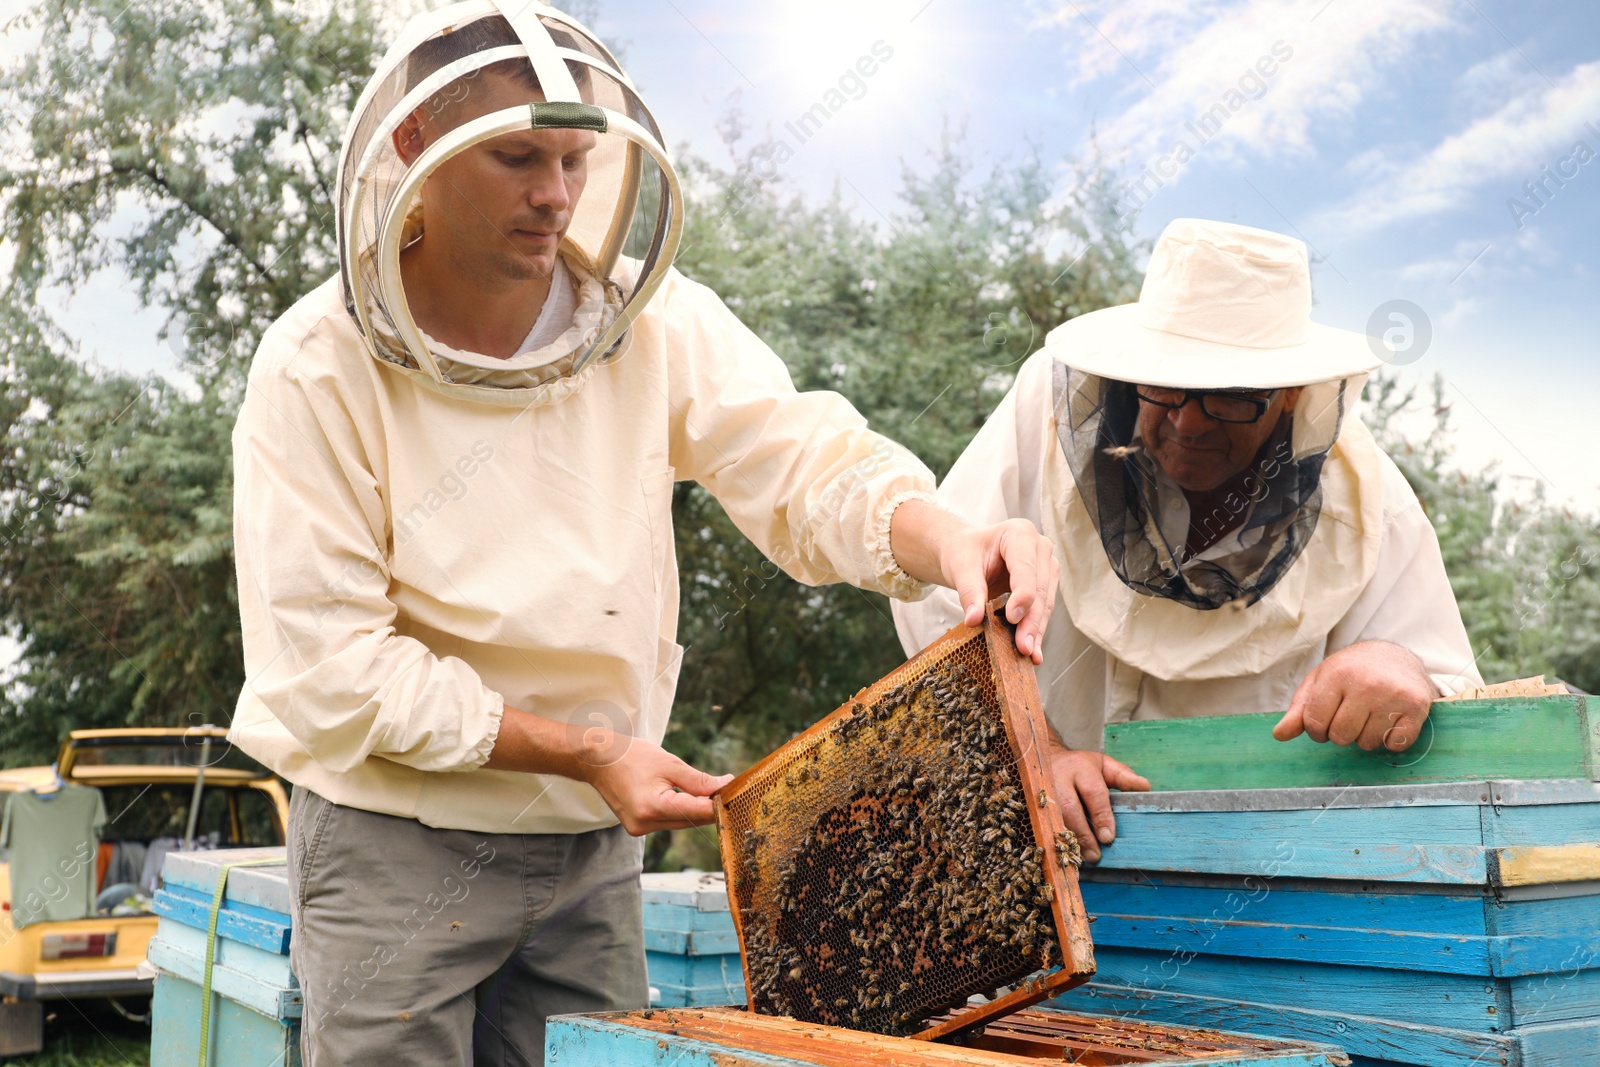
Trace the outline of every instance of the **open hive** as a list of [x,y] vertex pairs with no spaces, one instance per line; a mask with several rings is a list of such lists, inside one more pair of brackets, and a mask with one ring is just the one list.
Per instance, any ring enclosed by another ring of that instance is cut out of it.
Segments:
[[741,942],[749,1007],[754,1012],[896,1036],[939,1037],[968,1029],[1087,980],[1094,972],[1093,951],[1076,877],[1077,843],[1064,826],[1047,771],[1046,727],[1031,664],[1015,651],[1010,629],[992,604],[981,627],[955,627],[923,652],[724,787],[716,800],[730,899]]

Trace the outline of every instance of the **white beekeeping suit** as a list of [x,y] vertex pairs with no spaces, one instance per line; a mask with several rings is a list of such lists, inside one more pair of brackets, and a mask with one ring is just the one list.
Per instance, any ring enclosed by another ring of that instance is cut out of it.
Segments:
[[[1062,564],[1057,605],[1045,637],[1039,679],[1050,720],[1069,747],[1099,750],[1105,722],[1284,710],[1306,674],[1333,651],[1373,638],[1393,641],[1417,653],[1440,696],[1480,682],[1430,521],[1400,472],[1352,411],[1368,372],[1379,362],[1363,337],[1313,323],[1304,245],[1290,238],[1233,225],[1178,219],[1156,245],[1139,302],[1082,315],[1053,331],[940,486],[939,503],[974,523],[1027,517],[1053,541]],[[1194,391],[1300,389],[1296,406],[1266,444],[1228,519],[1239,525],[1201,552],[1186,552],[1191,507],[1138,436],[1139,383]],[[902,644],[914,652],[959,620],[959,607],[939,590],[925,601],[893,607]]]
[[[796,393],[783,363],[708,290],[672,270],[684,213],[678,181],[653,118],[610,53],[568,15],[542,4],[473,1],[417,16],[384,58],[354,112],[342,151],[337,202],[341,271],[273,324],[257,353],[235,436],[235,527],[246,677],[232,734],[241,747],[290,780],[335,803],[415,819],[435,828],[572,835],[615,825],[617,818],[592,786],[572,778],[485,768],[506,707],[660,743],[679,674],[678,582],[671,516],[675,482],[695,480],[716,496],[742,531],[792,576],[810,583],[845,581],[901,597],[922,592],[889,550],[889,517],[902,501],[932,498],[932,475],[906,450],[868,430],[864,419],[837,393]],[[544,307],[521,349],[503,359],[444,343],[419,326],[402,261],[429,239],[428,184],[448,161],[532,130],[586,139],[587,177],[560,242]],[[527,87],[516,106],[498,107],[506,82]]]

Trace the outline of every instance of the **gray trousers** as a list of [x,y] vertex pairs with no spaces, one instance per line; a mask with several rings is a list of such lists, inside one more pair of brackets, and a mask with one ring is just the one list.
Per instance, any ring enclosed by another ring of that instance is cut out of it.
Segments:
[[430,828],[416,821],[334,804],[319,795],[296,786],[291,799],[288,838],[288,870],[293,896],[292,965],[303,991],[302,1054],[305,1067],[542,1065],[545,1017],[556,1014],[642,1008],[647,1002],[639,878],[643,844],[619,827],[573,835],[491,834]]

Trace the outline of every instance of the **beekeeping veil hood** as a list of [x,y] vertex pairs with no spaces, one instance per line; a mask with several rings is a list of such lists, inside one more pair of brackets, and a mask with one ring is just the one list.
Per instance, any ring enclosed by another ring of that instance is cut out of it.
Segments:
[[[1380,362],[1364,336],[1312,323],[1310,277],[1305,245],[1289,237],[1236,225],[1185,219],[1169,224],[1154,248],[1138,302],[1073,318],[1049,334],[1053,435],[1046,435],[1043,515],[1063,553],[1062,592],[1076,626],[1119,658],[1161,678],[1220,677],[1261,670],[1293,651],[1323,639],[1373,575],[1381,531],[1380,455],[1360,420],[1347,417],[1368,373]],[[1272,390],[1301,386],[1297,404],[1284,412],[1215,520],[1215,530],[1234,528],[1213,547],[1189,554],[1185,517],[1204,524],[1140,438],[1138,384],[1190,390]]]
[[[536,2],[470,0],[414,17],[385,56],[357,104],[342,149],[337,200],[342,284],[346,305],[375,355],[439,386],[469,388],[485,399],[511,399],[560,378],[576,386],[587,368],[624,352],[631,324],[663,280],[682,234],[682,200],[679,184],[651,115],[610,51],[569,15]],[[530,130],[578,130],[593,136],[583,191],[573,206],[559,253],[575,289],[574,325],[538,351],[500,360],[451,349],[428,338],[413,319],[400,273],[401,252],[427,232],[421,196],[424,183],[451,157],[492,138]],[[426,146],[407,163],[396,148],[396,131],[413,115],[430,130]],[[505,79],[521,88],[512,97],[526,102],[485,112],[489,79]]]

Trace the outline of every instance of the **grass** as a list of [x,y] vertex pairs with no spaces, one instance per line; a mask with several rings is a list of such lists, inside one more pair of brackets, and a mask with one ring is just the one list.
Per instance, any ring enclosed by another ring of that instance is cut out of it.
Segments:
[[150,1060],[150,1030],[148,1024],[122,1018],[106,1001],[51,1001],[45,1003],[44,1050],[32,1056],[0,1057],[0,1067],[148,1067]]

